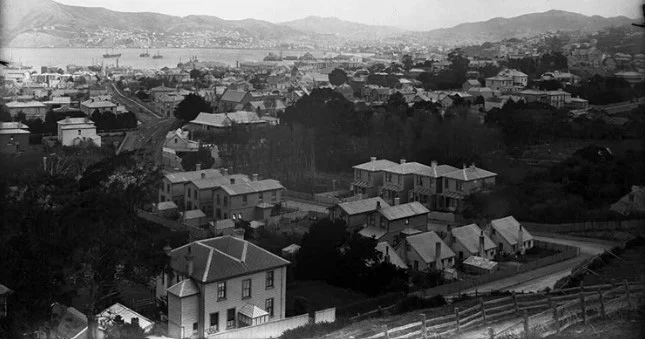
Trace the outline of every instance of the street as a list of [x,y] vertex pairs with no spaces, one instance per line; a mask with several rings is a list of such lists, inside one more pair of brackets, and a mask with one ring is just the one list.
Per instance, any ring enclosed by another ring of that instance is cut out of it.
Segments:
[[118,102],[126,107],[137,116],[137,119],[143,123],[150,122],[148,121],[164,118],[160,115],[149,108],[135,100],[124,95],[121,91],[117,89],[114,83],[110,82],[107,87],[114,100],[118,101]]

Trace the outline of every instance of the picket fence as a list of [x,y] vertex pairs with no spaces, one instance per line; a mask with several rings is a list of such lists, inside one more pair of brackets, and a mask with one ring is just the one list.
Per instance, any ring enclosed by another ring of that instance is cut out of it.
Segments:
[[[624,284],[608,284],[589,286],[582,286],[574,288],[553,291],[549,293],[513,294],[508,296],[486,301],[480,298],[478,304],[462,310],[455,306],[453,314],[427,319],[425,314],[420,314],[420,321],[389,329],[385,325],[380,332],[364,339],[373,339],[442,338],[490,323],[494,323],[519,317],[524,319],[496,333],[489,328],[487,334],[492,338],[519,333],[546,326],[550,333],[556,333],[581,321],[575,318],[581,314],[584,322],[599,316],[606,316],[626,306],[633,308],[636,303],[636,298],[642,295],[644,287],[642,283],[624,281]],[[529,317],[527,313],[541,311]],[[595,314],[593,310],[601,310]]]

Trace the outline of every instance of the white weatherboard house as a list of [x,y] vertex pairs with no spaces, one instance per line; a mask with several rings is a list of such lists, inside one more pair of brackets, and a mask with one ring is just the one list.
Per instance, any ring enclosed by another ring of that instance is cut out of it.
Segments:
[[224,236],[196,241],[175,249],[165,248],[169,261],[167,270],[157,280],[157,295],[167,294],[168,306],[168,335],[174,338],[202,338],[220,332],[248,326],[259,325],[267,322],[285,318],[286,284],[286,267],[290,262],[240,238],[239,234],[235,236]]
[[471,224],[465,226],[457,227],[450,230],[447,241],[449,245],[457,255],[457,259],[460,263],[471,256],[477,256],[488,259],[494,258],[496,251],[496,244],[475,224]]
[[57,122],[58,128],[58,141],[64,146],[76,146],[85,141],[91,142],[97,146],[101,146],[101,137],[96,134],[96,127],[93,121],[86,117],[80,118],[74,118],[66,117],[66,118]]
[[498,253],[506,253],[511,254],[519,252],[519,253],[523,254],[526,249],[532,248],[534,244],[533,237],[512,215],[504,218],[491,220],[490,237],[498,246]]

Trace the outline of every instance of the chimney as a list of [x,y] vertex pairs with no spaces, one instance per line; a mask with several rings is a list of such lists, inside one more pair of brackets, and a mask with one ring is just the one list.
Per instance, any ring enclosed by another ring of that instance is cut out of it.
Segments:
[[406,160],[404,159],[400,159],[400,164],[405,164],[406,162]]
[[230,178],[230,184],[235,184],[235,178]]
[[[197,163],[196,166],[196,171],[200,171],[201,169],[201,163]],[[204,173],[202,173],[202,178],[204,178]]]
[[244,240],[244,238],[245,230],[242,228],[235,228],[233,231],[233,237],[239,239]]
[[171,255],[172,248],[170,247],[169,242],[166,242],[166,244],[163,248],[164,254],[168,257],[172,256]]
[[401,198],[397,197],[395,198],[394,199],[394,205],[397,206],[400,204],[400,199]]
[[521,223],[519,226],[518,232],[518,236],[517,243],[520,254],[524,255],[525,252],[523,242],[523,229]]
[[442,270],[441,255],[441,242],[436,242],[435,245],[435,263],[437,270]]
[[226,168],[222,168],[221,171],[220,171],[223,176],[227,176],[228,174],[228,169]]
[[252,177],[252,181],[258,181],[258,174],[253,174]]
[[201,179],[205,179],[206,177],[206,175],[203,171],[201,174]]
[[70,117],[68,116],[65,117],[65,122],[68,123],[70,122]]
[[375,157],[371,157],[370,160],[372,162],[374,162],[378,159]]
[[187,276],[192,276],[193,272],[193,262],[194,257],[192,254],[191,249],[191,245],[188,246],[188,251],[185,257],[186,263],[186,268]]
[[466,169],[466,165],[464,163],[463,167],[462,171],[463,171],[464,180],[468,180],[467,175]]
[[483,258],[484,256],[485,258],[484,240],[484,231],[482,230],[480,234],[479,241],[479,253],[478,255]]
[[381,206],[380,201],[377,201],[376,204],[376,208],[377,210],[381,209]]

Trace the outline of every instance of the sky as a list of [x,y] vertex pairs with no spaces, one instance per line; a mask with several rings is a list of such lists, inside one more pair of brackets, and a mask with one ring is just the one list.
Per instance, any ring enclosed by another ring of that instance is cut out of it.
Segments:
[[461,23],[483,21],[498,17],[510,17],[537,12],[543,12],[554,9],[607,17],[623,15],[632,18],[642,18],[641,6],[644,0],[398,0],[228,0],[61,0],[55,0],[63,4],[92,7],[104,7],[115,11],[136,12],[153,12],[181,16],[194,14],[211,15],[230,20],[252,18],[276,23],[298,19],[308,16],[336,17],[344,20],[368,24],[393,26],[413,30],[426,30],[454,26]]

